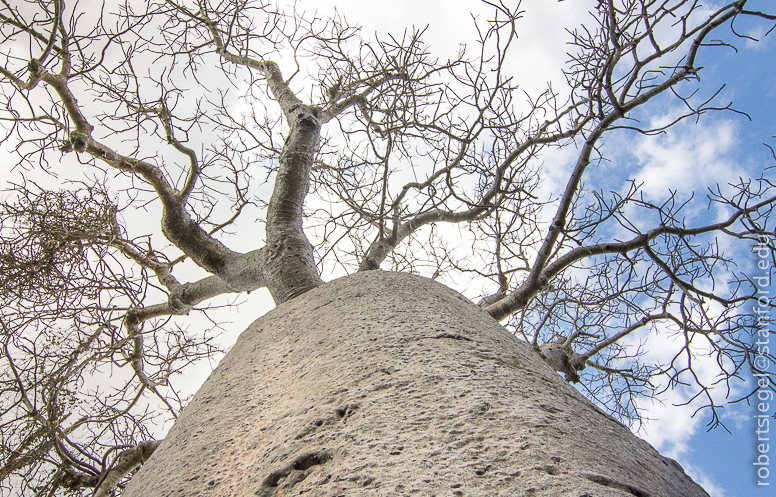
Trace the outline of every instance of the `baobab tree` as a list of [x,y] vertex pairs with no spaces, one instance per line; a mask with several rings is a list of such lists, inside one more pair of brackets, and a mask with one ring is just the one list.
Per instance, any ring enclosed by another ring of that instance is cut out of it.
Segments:
[[[478,35],[452,57],[438,58],[424,42],[424,29],[369,39],[337,12],[319,14],[258,1],[126,1],[119,5],[37,0],[2,4],[0,8],[3,146],[15,154],[20,180],[10,184],[2,201],[0,271],[3,347],[0,482],[13,495],[109,495],[123,491],[137,467],[155,453],[185,464],[213,466],[204,453],[185,461],[172,443],[160,445],[161,425],[180,414],[188,399],[179,395],[178,372],[220,354],[204,318],[217,298],[267,288],[278,308],[248,333],[261,343],[265,370],[255,364],[241,341],[175,428],[180,444],[228,448],[233,439],[217,439],[259,410],[252,384],[231,390],[228,369],[259,382],[276,373],[289,381],[274,386],[275,398],[297,388],[311,399],[330,386],[315,361],[272,347],[288,338],[319,343],[327,367],[345,360],[331,413],[306,420],[311,408],[302,401],[254,429],[286,438],[254,474],[211,477],[173,467],[170,474],[229,495],[276,495],[312,484],[321,491],[402,492],[440,484],[422,476],[406,487],[386,468],[346,478],[320,467],[345,464],[346,453],[360,454],[356,435],[341,436],[345,420],[362,431],[383,429],[359,424],[380,402],[370,397],[400,385],[407,398],[390,400],[409,412],[415,380],[447,370],[440,357],[457,355],[479,373],[460,376],[458,387],[480,374],[500,376],[500,368],[523,368],[527,390],[541,392],[517,402],[553,418],[552,423],[581,423],[560,457],[523,432],[525,455],[542,474],[472,465],[473,475],[489,483],[449,482],[459,496],[468,488],[533,490],[535,495],[556,495],[588,485],[617,495],[652,495],[673,487],[679,496],[703,493],[671,465],[600,412],[605,411],[627,424],[640,422],[639,398],[661,397],[661,388],[690,385],[717,425],[719,404],[694,366],[703,354],[717,363],[719,386],[757,369],[751,337],[771,319],[756,320],[747,307],[756,301],[756,285],[735,262],[736,253],[758,243],[774,262],[771,217],[776,195],[769,177],[735,178],[693,198],[669,190],[658,200],[643,194],[637,181],[608,193],[590,178],[606,159],[605,137],[659,134],[713,111],[735,111],[702,83],[700,57],[732,48],[741,26],[755,22],[770,30],[776,15],[748,7],[746,0],[710,8],[691,1],[599,0],[582,26],[569,26],[570,53],[563,80],[537,94],[524,94],[517,85],[526,75],[511,63],[522,16],[519,2],[489,2],[491,17],[474,19]],[[396,351],[403,363],[379,370],[402,381],[355,388],[358,361],[390,361],[365,340],[404,340],[380,327],[371,335],[340,314],[314,314],[335,300],[337,313],[361,311],[377,321],[404,323],[407,336],[436,339],[427,355]],[[486,433],[514,444],[497,392],[510,402],[520,399],[511,382],[487,384],[488,399],[462,391],[456,405],[502,424]],[[610,461],[643,460],[647,475],[633,475],[636,463],[612,477],[596,466],[595,442],[611,446]],[[563,182],[547,193],[541,161],[554,151],[571,151]],[[641,358],[660,333],[672,335],[673,360],[652,364]],[[466,291],[473,305],[423,279],[381,273],[380,269],[424,275]],[[325,347],[334,322],[351,324],[337,331],[356,356],[338,360],[341,349]],[[385,450],[411,469],[421,455],[401,440]],[[149,471],[130,493],[180,484]],[[643,109],[678,103],[682,110],[654,126]],[[688,213],[700,202],[722,213],[712,221]],[[452,443],[471,443],[459,434],[478,430],[451,426],[443,430]],[[282,365],[286,361],[312,368],[307,379]],[[324,278],[354,273],[352,277],[324,285]],[[583,403],[567,380],[598,406]],[[580,412],[556,420],[569,405]],[[40,174],[71,179],[63,185]],[[293,346],[312,354],[316,344]],[[415,325],[397,318],[412,312]],[[260,410],[281,409],[267,400]],[[209,401],[222,410],[207,414]]]

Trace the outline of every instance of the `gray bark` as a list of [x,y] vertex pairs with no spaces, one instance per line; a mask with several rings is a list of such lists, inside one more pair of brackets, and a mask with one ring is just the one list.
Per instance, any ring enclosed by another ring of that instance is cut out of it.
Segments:
[[268,205],[266,231],[267,242],[265,247],[266,253],[264,272],[268,287],[276,303],[281,303],[300,295],[322,284],[315,265],[312,246],[304,233],[302,225],[304,199],[308,192],[310,172],[319,142],[322,122],[320,109],[306,105],[293,94],[282,77],[276,63],[266,62],[261,65],[270,89],[283,111],[290,129],[278,161],[279,166],[272,195]]
[[513,336],[481,309],[445,286],[414,275],[368,271],[330,282],[280,306],[250,325],[180,416],[163,443],[132,480],[124,496],[339,496],[469,495],[480,496],[707,496],[676,462],[663,457],[619,423],[594,406],[551,369],[531,347]]

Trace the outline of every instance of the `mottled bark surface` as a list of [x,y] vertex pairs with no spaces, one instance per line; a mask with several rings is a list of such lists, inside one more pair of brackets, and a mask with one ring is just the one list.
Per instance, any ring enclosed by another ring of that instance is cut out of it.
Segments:
[[513,337],[486,313],[455,292],[435,282],[414,275],[368,271],[328,283],[276,308],[250,326],[183,412],[161,446],[131,482],[125,496],[347,496],[462,495],[485,496],[707,496],[676,463],[659,455],[653,448],[583,398],[524,343]]

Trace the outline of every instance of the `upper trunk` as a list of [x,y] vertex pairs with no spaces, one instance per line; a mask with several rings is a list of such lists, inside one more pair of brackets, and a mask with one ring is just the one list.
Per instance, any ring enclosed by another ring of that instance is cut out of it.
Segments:
[[273,191],[267,211],[265,258],[263,270],[267,286],[277,304],[285,302],[322,284],[315,265],[313,249],[303,230],[303,204],[309,189],[311,169],[319,143],[322,123],[320,109],[303,104],[291,91],[281,75],[277,65],[266,61],[262,66],[270,89],[281,107],[290,128],[278,161],[278,169]]
[[642,496],[707,496],[675,462],[663,456],[585,399],[546,364],[534,350],[510,334],[481,309],[440,284],[412,275],[371,271],[337,280],[280,306],[251,325],[185,409],[158,450],[132,480],[124,496],[208,495],[213,496],[367,495]]
[[268,287],[276,303],[282,303],[306,292],[322,283],[318,274],[314,261],[313,248],[304,233],[302,225],[304,200],[309,188],[309,175],[319,141],[321,125],[317,109],[298,103],[286,112],[289,122],[290,130],[279,159],[279,167],[272,196],[268,206],[266,233],[266,254],[264,272]]

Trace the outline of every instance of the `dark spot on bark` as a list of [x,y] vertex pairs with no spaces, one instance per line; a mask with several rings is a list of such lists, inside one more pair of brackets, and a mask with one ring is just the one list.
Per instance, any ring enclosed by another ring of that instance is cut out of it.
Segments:
[[310,115],[303,114],[299,116],[297,123],[301,126],[307,128],[317,129],[319,125],[318,120],[314,117]]
[[324,449],[299,455],[284,467],[271,472],[264,480],[260,489],[255,492],[255,495],[268,495],[265,489],[277,487],[281,480],[288,477],[288,482],[292,484],[296,483],[305,479],[309,474],[307,470],[317,465],[321,465],[327,462],[333,458],[333,454]]
[[292,468],[295,470],[305,470],[311,468],[312,466],[324,464],[333,458],[333,455],[329,452],[325,450],[321,450],[303,454],[294,459],[292,463]]
[[487,466],[480,468],[479,468],[475,470],[475,474],[478,476],[482,476],[486,474],[491,468],[492,467],[491,465],[487,465]]
[[73,149],[77,152],[84,152],[86,148],[86,142],[84,138],[79,136],[75,137],[72,141],[72,145]]
[[277,470],[272,472],[264,481],[262,485],[269,487],[276,487],[281,479],[288,475],[285,469],[281,470]]
[[561,474],[561,469],[556,466],[548,466],[544,468],[544,471],[548,474],[554,476]]
[[335,301],[331,300],[326,302],[311,309],[310,310],[309,312],[311,313],[317,310],[334,302]]
[[458,334],[446,333],[442,333],[433,337],[433,338],[438,339],[444,338],[457,340],[468,341],[472,341],[472,339],[468,337]]
[[358,404],[349,404],[349,405],[335,409],[335,413],[338,418],[344,419],[351,416],[359,408]]

